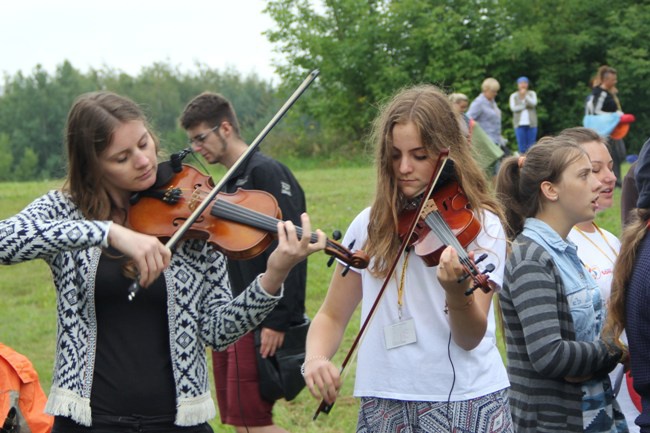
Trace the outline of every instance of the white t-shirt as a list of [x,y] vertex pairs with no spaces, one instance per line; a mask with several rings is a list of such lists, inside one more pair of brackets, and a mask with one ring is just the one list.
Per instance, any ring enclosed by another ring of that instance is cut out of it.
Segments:
[[519,126],[529,126],[530,124],[530,117],[528,109],[524,109],[521,113],[520,117]]
[[607,307],[611,291],[611,287],[613,276],[614,263],[621,245],[619,240],[611,233],[601,228],[602,236],[597,229],[593,232],[580,232],[574,226],[567,237],[578,247],[577,252],[579,257],[589,271],[601,290],[601,297]]
[[[601,228],[603,235],[596,230],[592,232],[579,232],[574,226],[567,237],[578,247],[577,253],[579,257],[588,269],[600,288],[602,298],[606,309],[611,292],[614,263],[621,246],[620,240],[608,231]],[[616,398],[630,428],[630,433],[639,432],[639,427],[633,422],[639,414],[630,397],[625,378],[623,378],[618,396]],[[620,364],[609,374],[613,387],[622,372],[624,366]],[[625,332],[620,338],[626,343]]]
[[[401,258],[370,323],[359,348],[354,396],[359,397],[376,397],[412,401],[461,401],[479,397],[508,387],[509,383],[505,367],[496,344],[494,311],[490,309],[486,334],[480,344],[471,351],[464,350],[451,341],[448,317],[444,312],[445,304],[445,293],[436,276],[437,267],[426,267],[422,259],[411,250],[404,282],[402,320],[414,319],[417,342],[389,349],[385,346],[385,327],[399,322],[398,313],[398,282],[402,275],[404,257]],[[505,262],[506,246],[504,231],[497,217],[493,213],[485,212],[484,228],[469,246],[468,251],[477,250],[479,245],[489,256],[478,265],[482,269],[488,263],[493,263],[496,269],[489,276],[499,289],[502,283]],[[362,323],[367,315],[383,283],[383,279],[374,278],[368,270],[350,269],[361,273],[363,291],[362,310]],[[361,246],[366,242],[370,211],[369,207],[358,215],[351,224],[342,242],[347,245],[356,240],[354,245]]]

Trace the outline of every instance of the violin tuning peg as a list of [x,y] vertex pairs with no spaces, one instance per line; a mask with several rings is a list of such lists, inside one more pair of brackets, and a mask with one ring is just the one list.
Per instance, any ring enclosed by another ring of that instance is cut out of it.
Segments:
[[353,248],[356,241],[357,240],[353,240],[348,246],[348,249],[351,250],[353,249],[351,248]]
[[334,230],[332,234],[332,238],[337,241],[341,239],[342,235],[341,231],[339,230]]
[[495,269],[495,265],[491,263],[486,266],[484,271],[481,273],[485,274],[493,272]]
[[333,256],[331,256],[328,261],[327,264],[328,267],[331,267],[334,261],[335,257]]
[[470,274],[466,272],[463,275],[457,279],[457,282],[460,283],[462,282],[470,276]]
[[341,273],[342,276],[346,276],[346,275],[348,272],[350,268],[350,265],[346,265],[346,266]]
[[486,253],[482,253],[474,262],[476,265],[487,258],[487,254]]
[[468,296],[472,294],[478,287],[479,286],[475,285],[467,289],[464,293],[465,296]]

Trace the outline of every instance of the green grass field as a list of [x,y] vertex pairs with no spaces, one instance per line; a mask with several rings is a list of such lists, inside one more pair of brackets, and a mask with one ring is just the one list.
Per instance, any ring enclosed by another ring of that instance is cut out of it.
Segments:
[[[52,373],[55,343],[55,305],[54,292],[49,269],[42,260],[17,265],[0,267],[0,340],[30,358],[38,372],[45,391],[49,390]],[[335,230],[344,231],[354,216],[369,204],[374,192],[374,170],[368,167],[297,170],[295,172],[306,193],[309,213],[314,227],[320,228],[329,235]],[[305,390],[292,402],[281,401],[276,404],[275,415],[276,423],[292,432],[353,432],[356,424],[357,401],[351,396],[354,379],[354,365],[350,365],[340,396],[330,415],[322,415],[314,422],[311,418],[319,403]],[[22,183],[0,183],[0,218],[5,218],[16,213],[35,198],[48,190],[59,186],[61,182]],[[313,317],[325,296],[332,270],[326,266],[329,257],[321,253],[310,256],[308,271],[307,306],[308,314]],[[597,223],[615,234],[620,235],[620,190],[616,189],[614,207],[598,215]],[[351,345],[357,330],[359,321],[357,313],[346,333],[346,338],[334,361],[339,365]],[[222,426],[216,417],[211,423],[216,432],[231,432],[231,427]]]

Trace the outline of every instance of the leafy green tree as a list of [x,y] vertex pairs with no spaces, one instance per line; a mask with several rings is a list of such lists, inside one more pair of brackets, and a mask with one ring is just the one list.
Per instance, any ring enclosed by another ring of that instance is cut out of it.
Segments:
[[5,133],[0,133],[0,180],[3,181],[12,180],[11,175],[12,170],[13,166],[13,159],[10,147],[10,143],[9,136]]
[[30,148],[26,148],[22,157],[14,168],[13,172],[13,176],[14,180],[23,181],[34,179],[38,168],[38,157],[35,151]]
[[18,161],[31,161],[31,155],[25,154],[30,148],[36,156],[39,175],[43,177],[60,177],[63,173],[63,131],[68,110],[75,97],[81,93],[95,89],[92,80],[84,76],[65,60],[51,77],[39,64],[34,70],[32,76],[26,77],[20,72],[12,79],[5,78],[4,94],[0,99],[0,130],[9,135],[13,160]]
[[[379,104],[389,95],[401,87],[421,82],[433,82],[448,91],[459,91],[474,97],[479,94],[481,81],[488,76],[496,77],[503,87],[497,101],[502,111],[504,134],[515,144],[507,96],[516,89],[515,80],[519,75],[527,75],[538,93],[541,134],[551,134],[582,123],[585,99],[590,91],[589,81],[601,64],[609,64],[619,71],[620,97],[625,111],[636,114],[637,120],[627,140],[635,149],[650,129],[649,118],[642,106],[650,90],[647,37],[650,26],[650,5],[629,0],[614,2],[603,0],[548,0],[540,3],[523,0],[328,0],[319,6],[308,0],[270,0],[265,9],[277,25],[266,34],[286,60],[276,67],[285,82],[293,81],[311,69],[321,69],[321,78],[305,112],[315,119],[319,134],[327,142],[323,147],[331,152],[353,150],[363,138]],[[344,138],[351,146],[336,146],[337,138]]]
[[[270,119],[279,105],[276,89],[269,83],[253,74],[245,77],[232,70],[220,72],[199,64],[193,73],[183,73],[170,64],[156,63],[143,69],[139,75],[134,77],[112,68],[92,69],[86,74],[81,73],[65,60],[52,75],[38,65],[28,77],[19,72],[13,77],[4,76],[4,93],[0,95],[0,132],[5,133],[7,162],[18,163],[16,175],[22,180],[31,177],[44,178],[60,177],[65,173],[64,140],[64,130],[67,113],[75,98],[86,92],[101,90],[109,90],[129,97],[141,105],[147,114],[160,138],[164,150],[169,153],[188,146],[186,135],[178,123],[178,118],[187,101],[205,90],[218,91],[231,99],[240,117],[244,137],[251,140]],[[283,151],[283,146],[275,146],[276,150]],[[32,163],[35,154],[36,166]],[[279,135],[272,138],[278,140]]]
[[400,87],[423,82],[432,82],[448,90],[458,90],[473,93],[472,82],[480,81],[490,69],[490,49],[498,39],[504,37],[499,17],[503,14],[497,2],[461,0],[451,2],[443,0],[405,0],[401,2],[357,0],[328,0],[319,10],[308,0],[274,0],[267,3],[266,11],[276,22],[278,28],[267,32],[269,39],[276,44],[287,60],[286,64],[278,65],[278,72],[287,82],[313,69],[320,69],[321,78],[306,111],[316,119],[323,135],[333,140],[342,140],[344,144],[334,141],[328,148],[332,151],[355,151],[367,132],[379,104]]

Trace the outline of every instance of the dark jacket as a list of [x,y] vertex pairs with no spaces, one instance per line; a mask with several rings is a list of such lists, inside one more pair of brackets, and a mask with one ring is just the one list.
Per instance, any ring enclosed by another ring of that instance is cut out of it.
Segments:
[[[265,155],[259,151],[255,151],[249,157],[239,168],[225,186],[225,192],[234,193],[238,189],[266,191],[275,197],[282,213],[281,220],[291,220],[296,226],[301,226],[300,216],[306,209],[304,192],[291,171],[283,164]],[[261,325],[279,331],[285,331],[293,324],[302,323],[305,310],[305,296],[307,269],[307,260],[295,265],[284,282],[284,293],[283,298]],[[275,248],[278,241],[274,241],[265,251],[255,258],[247,260],[228,260],[228,270],[234,297],[244,290],[256,276],[265,271],[268,257]]]

